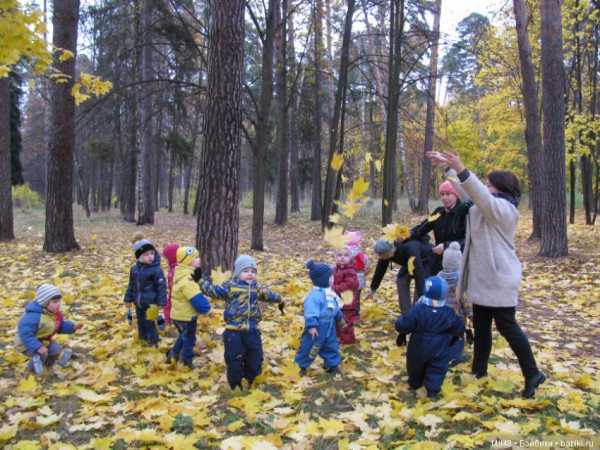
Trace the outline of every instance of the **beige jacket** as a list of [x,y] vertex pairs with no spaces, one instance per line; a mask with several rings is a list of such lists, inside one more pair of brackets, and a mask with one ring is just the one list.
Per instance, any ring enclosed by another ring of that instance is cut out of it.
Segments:
[[456,178],[456,172],[450,169],[447,173],[462,200],[470,200],[475,204],[471,208],[467,217],[467,230],[459,280],[457,290],[457,299],[465,296],[470,303],[490,307],[515,307],[518,303],[519,289],[522,272],[522,267],[515,250],[515,236],[519,213],[517,208],[507,200],[495,197],[489,192],[486,186],[471,172],[467,180],[462,183]]

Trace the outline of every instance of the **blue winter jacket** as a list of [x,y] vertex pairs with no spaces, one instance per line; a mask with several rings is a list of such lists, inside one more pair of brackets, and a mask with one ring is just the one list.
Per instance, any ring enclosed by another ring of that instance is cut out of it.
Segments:
[[407,350],[407,359],[417,362],[422,362],[440,358],[450,358],[450,347],[453,341],[464,333],[464,321],[448,306],[436,307],[427,305],[423,302],[419,301],[408,314],[397,319],[395,327],[399,333],[411,334]]
[[162,270],[160,266],[160,255],[155,251],[155,260],[150,264],[144,264],[137,262],[131,268],[127,290],[124,299],[125,303],[134,303],[139,307],[144,309],[153,304],[163,307],[166,303],[166,281]]
[[249,330],[256,329],[260,321],[262,316],[258,301],[263,301],[273,303],[279,303],[282,301],[280,295],[254,282],[248,283],[239,279],[232,279],[219,286],[213,285],[210,280],[203,280],[200,284],[200,289],[202,293],[212,298],[225,300],[226,304],[224,312],[224,320],[226,324],[226,328],[232,330]]
[[55,315],[51,313],[34,301],[26,305],[25,312],[18,323],[17,330],[17,334],[15,343],[18,350],[32,354],[36,352],[40,347],[48,345],[51,338],[55,333],[70,334],[75,332],[75,324],[71,321],[60,319],[60,324],[56,330],[57,320]]
[[[324,326],[328,326],[342,319],[342,312],[337,301],[337,296],[330,288],[314,287],[304,300],[304,309],[305,329],[312,328],[321,328]],[[335,325],[332,329],[335,330]]]

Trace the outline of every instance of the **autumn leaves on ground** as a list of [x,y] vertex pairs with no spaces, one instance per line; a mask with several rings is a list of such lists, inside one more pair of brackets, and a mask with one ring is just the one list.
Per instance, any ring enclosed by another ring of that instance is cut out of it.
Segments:
[[[465,363],[448,372],[441,399],[431,403],[422,392],[411,394],[406,384],[405,349],[396,347],[393,321],[399,311],[391,272],[373,302],[363,301],[362,320],[357,329],[359,344],[343,348],[342,375],[330,376],[316,362],[306,378],[301,378],[293,361],[303,326],[302,299],[311,287],[303,263],[310,256],[333,263],[333,253],[324,246],[318,225],[296,216],[286,228],[266,226],[266,253],[252,253],[259,261],[259,279],[283,295],[288,305],[285,316],[266,304],[262,326],[265,354],[264,371],[252,390],[234,396],[226,385],[221,337],[222,306],[215,300],[210,316],[199,321],[197,369],[166,366],[163,353],[175,337],[174,329],[162,332],[159,351],[139,345],[134,328],[127,323],[122,299],[132,258],[130,239],[139,228],[121,222],[116,215],[79,219],[76,231],[82,251],[64,255],[48,255],[41,251],[43,225],[39,212],[17,213],[17,242],[0,245],[3,288],[0,292],[0,446],[16,449],[59,448],[125,449],[130,448],[316,449],[401,448],[490,448],[495,439],[556,437],[598,441],[600,422],[600,258],[597,229],[578,224],[569,228],[571,256],[560,261],[535,258],[535,248],[526,243],[528,217],[523,218],[518,249],[525,267],[519,318],[530,337],[539,365],[550,376],[532,401],[519,398],[523,382],[515,357],[503,339],[496,334],[488,379],[475,380]],[[63,310],[66,316],[85,325],[76,335],[58,337],[74,349],[76,358],[68,369],[58,367],[38,380],[25,373],[26,358],[13,349],[14,328],[26,302],[32,300],[35,287],[45,281],[56,283],[64,293]],[[178,215],[158,214],[156,226],[142,229],[160,248],[168,242],[193,243],[195,220]],[[241,252],[248,252],[250,218],[242,213]],[[364,245],[372,259],[371,244],[381,231],[373,224],[362,228],[367,234]],[[376,220],[362,217],[365,224]]]

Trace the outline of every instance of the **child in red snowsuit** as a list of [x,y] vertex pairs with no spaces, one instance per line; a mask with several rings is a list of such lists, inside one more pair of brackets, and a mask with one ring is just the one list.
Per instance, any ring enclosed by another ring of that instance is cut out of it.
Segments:
[[347,246],[349,249],[354,262],[354,267],[356,270],[359,282],[358,295],[358,302],[356,310],[356,319],[355,323],[358,323],[360,316],[360,294],[366,283],[366,275],[369,270],[369,260],[367,255],[361,250],[362,234],[360,231],[347,231],[343,234],[348,238]]
[[347,247],[336,252],[336,265],[333,274],[333,281],[332,288],[342,299],[344,303],[341,309],[347,326],[344,329],[337,326],[336,331],[341,344],[352,344],[356,342],[354,330],[354,324],[357,318],[359,299],[359,282],[350,248]]

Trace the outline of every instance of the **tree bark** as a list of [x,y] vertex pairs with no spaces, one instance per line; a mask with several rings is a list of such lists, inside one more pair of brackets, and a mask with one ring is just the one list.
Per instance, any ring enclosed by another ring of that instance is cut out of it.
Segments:
[[278,39],[278,66],[276,84],[279,122],[278,129],[279,163],[277,197],[275,219],[275,225],[285,225],[287,221],[288,209],[288,181],[289,159],[289,124],[287,92],[287,30],[288,0],[281,0],[281,20],[279,24]]
[[256,143],[254,149],[254,154],[253,199],[253,219],[251,243],[251,248],[260,251],[264,249],[263,237],[264,215],[265,180],[265,159],[270,139],[270,117],[273,88],[273,52],[275,29],[275,11],[279,6],[279,0],[269,0],[266,21],[265,39],[263,45],[261,81],[261,92],[256,131]]
[[[442,4],[441,0],[436,0],[435,4],[430,67],[426,117],[426,124],[424,146],[424,153],[433,150],[434,142],[435,113],[436,105],[437,67],[439,43],[441,8]],[[418,213],[425,214],[429,211],[428,204],[430,192],[431,180],[431,162],[423,153],[420,189],[418,208]]]
[[[151,113],[152,103],[151,83],[144,83],[141,88],[140,105],[141,148],[139,162],[139,178],[141,182],[138,200],[138,214],[137,225],[154,224],[155,202],[155,189],[154,150]],[[141,70],[141,79],[147,81],[153,78],[152,57],[152,35],[151,31],[152,9],[152,0],[143,0],[141,15],[143,36]]]
[[201,170],[198,220],[197,224],[196,245],[201,250],[203,270],[208,273],[215,267],[232,268],[238,246],[239,214],[239,180],[241,145],[241,137],[240,133],[242,120],[241,101],[244,60],[244,41],[245,37],[244,18],[245,0],[209,0],[209,6],[212,16],[210,21],[208,59],[208,93],[204,148],[201,157]]
[[564,96],[565,82],[565,76],[563,62],[561,5],[559,0],[544,0],[540,3],[541,17],[542,82],[543,136],[545,164],[545,178],[543,203],[545,207],[545,215],[542,221],[542,230],[540,252],[541,256],[557,257],[567,255],[568,249],[566,214],[565,177],[565,102]]
[[321,158],[322,120],[322,107],[321,103],[322,77],[321,67],[323,43],[322,42],[322,0],[315,0],[313,8],[314,48],[314,75],[315,79],[314,88],[315,105],[313,118],[314,122],[314,133],[312,171],[311,220],[315,221],[321,219]]
[[[63,73],[69,77],[66,83],[52,83],[51,88],[51,116],[48,165],[47,170],[47,188],[44,250],[48,252],[66,252],[80,247],[75,239],[73,220],[73,182],[75,131],[75,103],[71,92],[74,82],[76,57],[61,62],[56,55],[53,64]],[[77,42],[79,7],[79,0],[55,0],[53,11],[53,46],[71,51],[75,56],[77,52]]]
[[289,115],[289,137],[290,141],[289,145],[290,151],[290,200],[291,198],[290,212],[300,212],[300,207],[299,168],[298,161],[299,157],[298,134],[298,123],[301,95],[304,77],[304,64],[297,64],[295,50],[295,34],[293,16],[293,7],[289,14],[288,32],[290,68],[295,68],[297,82],[291,93],[293,103],[292,114]]
[[521,91],[522,91],[526,122],[525,137],[527,148],[528,163],[527,167],[530,184],[530,193],[533,221],[530,239],[539,239],[541,235],[541,223],[543,216],[541,197],[543,190],[542,186],[544,169],[542,141],[539,110],[538,105],[538,90],[535,75],[535,67],[533,62],[527,27],[530,15],[525,0],[514,0],[513,3],[518,43],[521,74]]
[[10,80],[8,76],[0,78],[0,203],[2,207],[0,210],[0,241],[8,241],[14,239],[13,209],[12,202],[11,169],[11,148],[10,144],[11,140],[10,117]]

